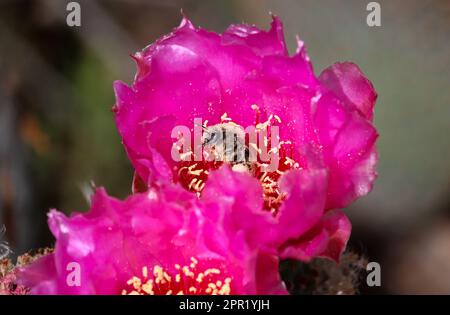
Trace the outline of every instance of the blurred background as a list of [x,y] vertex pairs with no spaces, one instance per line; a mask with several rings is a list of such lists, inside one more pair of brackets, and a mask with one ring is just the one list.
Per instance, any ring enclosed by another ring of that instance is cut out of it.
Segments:
[[292,53],[295,48],[295,35],[299,35],[306,43],[316,74],[335,61],[354,61],[374,84],[379,96],[375,111],[375,123],[379,131],[379,177],[372,193],[355,203],[348,211],[354,226],[350,247],[381,264],[382,283],[380,288],[362,288],[363,293],[433,293],[450,294],[450,0],[377,1],[381,4],[381,27],[368,27],[366,23],[368,1],[356,0],[245,0],[241,1],[191,0],[143,0],[77,1],[81,6],[81,27],[69,27],[66,22],[68,0],[0,0],[0,229],[5,226],[0,239],[9,243],[15,255],[40,247],[53,245],[46,223],[46,214],[50,207],[67,212],[86,210],[88,206],[82,190],[91,182],[106,187],[110,194],[122,198],[129,194],[132,170],[121,145],[114,123],[111,108],[114,102],[112,83],[116,78],[131,84],[136,67],[128,55],[141,49],[179,24],[181,7],[195,24],[221,33],[229,24],[243,22],[267,29],[271,20],[269,12],[279,15],[285,24],[285,36]]

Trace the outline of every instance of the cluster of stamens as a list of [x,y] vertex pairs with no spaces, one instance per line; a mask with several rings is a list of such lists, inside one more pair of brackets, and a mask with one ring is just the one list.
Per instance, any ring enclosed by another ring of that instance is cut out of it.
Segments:
[[[278,180],[288,170],[301,168],[298,162],[293,159],[293,147],[291,141],[280,141],[278,134],[276,141],[271,141],[272,135],[267,132],[271,126],[283,123],[278,115],[270,115],[266,121],[260,123],[260,111],[258,105],[252,105],[252,109],[256,112],[255,127],[257,134],[262,134],[263,143],[266,148],[270,148],[267,154],[277,154],[279,158],[277,170],[268,170],[267,166],[272,162],[264,162],[259,159],[253,163],[255,167],[252,170],[252,175],[259,180],[263,189],[264,204],[264,208],[275,215],[279,208],[285,198],[285,194],[280,191]],[[221,161],[202,161],[181,161],[177,169],[179,182],[189,190],[195,192],[199,197],[204,188],[210,171],[217,169],[225,162]],[[221,118],[221,123],[233,124],[237,126],[225,112]],[[250,142],[249,146],[260,155],[262,151],[256,144]],[[206,127],[208,122],[206,121],[203,126]],[[188,152],[189,156],[194,154],[192,152]]]
[[122,292],[122,295],[229,295],[231,292],[232,277],[224,277],[220,269],[216,268],[207,268],[201,271],[198,269],[198,259],[191,257],[191,264],[184,266],[177,264],[174,265],[175,272],[168,272],[164,267],[157,265],[153,266],[152,274],[145,265],[142,269],[142,277],[133,276],[130,280],[127,281],[127,285],[132,287],[128,292],[125,288]]
[[[292,141],[281,141],[277,134],[277,146],[273,146],[273,142],[271,140],[272,135],[268,134],[269,135],[263,134],[264,147],[270,147],[269,154],[278,154],[279,160],[278,168],[274,171],[265,171],[265,166],[270,163],[258,163],[258,167],[254,175],[260,182],[263,189],[264,205],[265,209],[276,215],[278,210],[282,203],[286,195],[282,192],[280,190],[278,181],[285,172],[292,169],[299,169],[300,165],[292,157]],[[260,111],[258,105],[252,105],[252,109],[256,111],[256,130],[259,132],[264,132],[271,129],[269,127],[277,124],[283,123],[278,115],[270,115],[266,121],[260,123],[259,121]],[[260,154],[261,148],[256,148]]]

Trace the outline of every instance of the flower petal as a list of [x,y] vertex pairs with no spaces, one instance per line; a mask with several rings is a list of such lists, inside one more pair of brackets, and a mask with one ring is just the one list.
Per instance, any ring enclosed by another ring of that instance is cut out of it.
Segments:
[[283,258],[287,258],[298,259],[304,261],[309,261],[315,257],[326,257],[338,262],[341,255],[344,250],[351,233],[351,225],[345,214],[339,210],[333,210],[335,211],[330,211],[324,215],[318,224],[317,224],[304,235],[298,239],[285,244],[279,255]]
[[377,160],[375,142],[378,136],[377,132],[373,125],[357,111],[348,108],[338,99],[330,93],[325,91],[317,103],[316,110],[314,116],[314,123],[318,126],[317,133],[323,148],[323,159],[330,172],[328,197],[326,209],[344,208],[359,197],[368,193],[371,189],[376,176],[376,172],[375,168]]
[[339,98],[360,111],[368,120],[372,121],[373,117],[373,109],[377,98],[377,94],[372,84],[364,75],[356,64],[349,62],[345,62],[343,63],[336,63],[323,71],[319,77],[319,80],[328,88],[336,94]]
[[272,21],[270,30],[268,31],[261,30],[257,27],[243,24],[233,24],[223,33],[221,41],[222,45],[240,45],[248,47],[258,56],[281,55],[286,55],[288,54],[284,36],[283,25],[280,19],[276,16],[272,16]]
[[280,244],[291,239],[297,238],[303,234],[317,223],[322,216],[324,208],[327,186],[328,175],[326,169],[312,169],[308,170],[298,170],[290,171],[282,176],[280,184],[281,191],[288,194],[280,209],[278,221],[280,236],[283,237],[279,240]]

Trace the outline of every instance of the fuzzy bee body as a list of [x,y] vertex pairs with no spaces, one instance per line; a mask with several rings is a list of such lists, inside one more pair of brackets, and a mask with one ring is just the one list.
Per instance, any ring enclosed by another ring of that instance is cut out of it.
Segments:
[[254,171],[254,164],[249,161],[250,152],[245,143],[245,132],[241,127],[232,123],[221,123],[208,127],[204,127],[204,133],[202,141],[203,147],[213,154],[214,161],[222,161],[232,165],[232,169],[236,171],[247,171],[251,173]]

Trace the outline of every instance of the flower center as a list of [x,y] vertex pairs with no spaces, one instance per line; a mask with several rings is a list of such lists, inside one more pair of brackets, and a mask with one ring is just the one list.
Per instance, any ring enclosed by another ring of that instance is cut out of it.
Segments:
[[[247,171],[253,176],[259,180],[263,189],[264,205],[264,209],[276,214],[286,195],[280,191],[278,182],[281,176],[288,170],[301,168],[300,166],[293,158],[293,149],[291,141],[280,141],[278,134],[274,135],[268,131],[272,126],[281,123],[281,119],[276,115],[270,115],[268,119],[264,122],[259,122],[260,111],[257,105],[252,105],[252,109],[255,110],[256,114],[254,129],[256,133],[256,139],[259,139],[258,144],[252,144],[244,134],[241,138],[244,138],[244,144],[237,144],[238,140],[234,142],[230,149],[219,149],[223,143],[227,131],[234,130],[237,134],[239,130],[244,130],[242,127],[236,124],[228,117],[226,113],[221,117],[221,123],[210,127],[207,126],[207,121],[203,124],[204,133],[207,133],[206,140],[203,140],[203,150],[208,149],[207,153],[222,157],[222,159],[218,159],[194,161],[189,160],[179,162],[176,170],[178,176],[177,180],[187,189],[200,195],[205,186],[210,171],[217,169],[225,163],[230,164],[235,171]],[[248,160],[248,155],[238,153],[239,148],[243,152],[247,152],[250,148],[254,149],[258,156],[256,160],[252,161]],[[267,152],[268,147],[269,160],[259,158],[262,151],[262,145]],[[266,167],[272,165],[272,158],[273,154],[277,155],[277,163],[275,168]],[[222,132],[225,135],[218,140],[214,138],[218,135],[221,136]],[[227,159],[226,154],[229,154]]]
[[146,266],[142,268],[142,277],[133,276],[130,280],[127,281],[127,285],[131,287],[129,290],[125,289],[122,291],[122,295],[231,295],[231,288],[232,278],[224,276],[219,268],[199,268],[197,259],[192,256],[190,265],[183,266],[176,264],[173,266],[175,271],[171,272],[158,265],[154,266],[151,274]]

